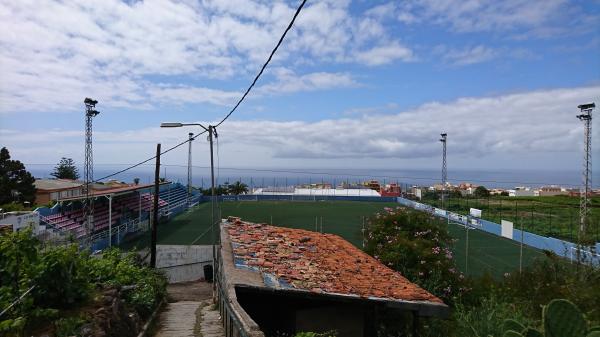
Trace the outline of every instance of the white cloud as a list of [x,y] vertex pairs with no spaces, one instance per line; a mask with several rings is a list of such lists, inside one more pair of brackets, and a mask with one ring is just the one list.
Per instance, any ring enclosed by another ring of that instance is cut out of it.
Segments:
[[365,51],[357,53],[356,58],[358,60],[362,63],[364,63],[371,66],[375,66],[389,63],[394,61],[398,59],[405,61],[414,61],[415,57],[413,54],[412,50],[409,49],[398,43],[392,43],[388,45],[376,47],[372,49]]
[[[222,166],[241,167],[262,166],[317,167],[333,162],[339,166],[372,167],[376,161],[385,166],[434,158],[436,164],[439,153],[438,135],[442,130],[449,133],[448,149],[455,166],[476,168],[480,167],[511,166],[515,168],[533,168],[578,167],[582,137],[581,123],[575,118],[578,103],[600,100],[600,86],[536,91],[478,98],[464,98],[449,102],[432,102],[408,111],[399,111],[392,105],[386,114],[366,114],[353,118],[330,119],[316,122],[237,121],[231,119],[219,129],[220,162]],[[120,132],[95,132],[95,162],[100,163],[133,162],[151,156],[155,143],[161,142],[166,149],[182,140],[182,130],[162,130],[154,128]],[[82,155],[81,132],[64,130],[21,132],[13,130],[0,130],[0,140],[13,152],[15,157],[25,162],[55,162],[65,152],[80,162]],[[165,162],[185,163],[186,150],[171,152]],[[552,162],[536,162],[534,158],[543,155],[550,157]],[[502,164],[490,160],[499,156],[503,158]],[[594,140],[600,135],[599,128],[594,128]],[[52,144],[65,144],[59,150]]]
[[199,103],[208,103],[216,105],[227,106],[235,104],[235,101],[242,95],[238,92],[232,92],[207,88],[184,86],[171,86],[160,85],[156,86],[153,86],[147,90],[147,93],[152,100],[159,102],[164,102],[172,104]]
[[259,94],[290,93],[304,91],[309,91],[340,88],[355,87],[359,85],[350,74],[344,73],[338,73],[318,72],[301,75],[297,75],[291,70],[283,68],[275,69],[275,81],[260,87],[255,91]]
[[546,38],[590,32],[600,21],[600,17],[594,14],[586,13],[576,2],[567,0],[551,0],[539,1],[521,0],[501,1],[487,0],[475,1],[453,0],[411,0],[413,1],[393,2],[375,7],[372,12],[375,15],[390,17],[395,16],[398,21],[407,24],[421,23],[430,25],[435,24],[447,27],[456,32],[510,32],[514,38],[524,39],[532,37]]
[[478,45],[471,47],[467,47],[463,49],[449,49],[442,47],[438,52],[440,53],[443,60],[454,65],[467,65],[485,62],[489,61],[499,56],[499,51],[492,48],[487,47],[483,45]]
[[[93,96],[107,106],[130,107],[152,107],[154,97],[161,102],[165,99],[165,85],[176,96],[188,97],[192,93],[199,96],[187,101],[221,104],[230,100],[230,93],[207,85],[209,79],[225,80],[243,76],[251,77],[268,55],[291,18],[295,8],[282,1],[210,1],[200,2],[165,0],[152,0],[127,3],[116,0],[98,1],[32,1],[0,2],[0,73],[0,112],[35,111],[67,111],[80,109],[82,97]],[[382,24],[374,19],[351,14],[348,1],[323,1],[307,4],[273,62],[273,66],[285,66],[286,62],[309,59],[316,63],[329,62],[340,63],[357,62],[371,65],[411,59],[412,51],[389,36]],[[375,62],[363,55],[375,54]],[[163,87],[157,88],[156,78]]]

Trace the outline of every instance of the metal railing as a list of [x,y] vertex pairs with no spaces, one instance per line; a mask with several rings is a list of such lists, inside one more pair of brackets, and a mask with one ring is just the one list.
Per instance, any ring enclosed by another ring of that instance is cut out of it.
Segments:
[[217,302],[222,320],[222,323],[224,328],[225,336],[230,337],[250,337],[249,333],[245,329],[235,310],[232,308],[225,290],[222,286],[222,281],[223,277],[221,274],[220,260],[222,262],[220,250],[219,249],[217,255],[218,259],[216,264],[215,262],[215,283]]
[[13,307],[25,298],[36,286],[37,285],[33,285],[25,292],[18,298],[14,301],[6,308],[0,312],[0,317],[1,317]]

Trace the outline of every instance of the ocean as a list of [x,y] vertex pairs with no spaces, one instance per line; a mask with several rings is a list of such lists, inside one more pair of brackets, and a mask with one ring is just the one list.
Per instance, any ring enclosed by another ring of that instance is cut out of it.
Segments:
[[[425,169],[326,169],[322,168],[306,169],[271,168],[237,168],[219,167],[215,172],[217,185],[226,182],[242,181],[250,186],[258,187],[263,186],[281,186],[320,182],[328,182],[336,185],[343,181],[347,181],[353,183],[368,180],[377,180],[382,183],[397,182],[404,185],[412,185],[427,186],[440,182],[441,178],[441,170]],[[492,188],[512,188],[516,186],[523,186],[536,187],[547,185],[557,185],[565,187],[579,187],[581,183],[581,173],[577,171],[525,170],[456,170],[448,169],[448,181],[454,184],[468,182]],[[114,179],[126,182],[132,182],[134,178],[139,178],[142,183],[152,183],[154,175],[154,168],[150,165],[144,165],[115,175],[105,179]],[[163,165],[159,174],[171,181],[187,183],[187,167],[176,165]],[[210,186],[210,169],[206,167],[192,167],[192,185],[205,188]],[[94,169],[94,179],[101,179],[109,176],[127,167],[126,165],[97,165]],[[50,177],[50,173],[53,169],[53,165],[26,165],[27,169],[37,178]],[[79,174],[83,177],[83,168],[79,167]],[[598,188],[598,183],[594,183],[594,188]]]

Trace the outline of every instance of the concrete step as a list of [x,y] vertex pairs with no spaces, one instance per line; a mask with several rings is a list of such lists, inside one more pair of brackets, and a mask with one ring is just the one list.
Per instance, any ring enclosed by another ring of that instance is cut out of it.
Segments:
[[160,327],[155,337],[195,337],[196,316],[196,312],[202,303],[203,302],[191,301],[182,301],[180,302],[168,303],[166,310],[162,312],[159,319]]
[[219,311],[210,301],[204,302],[201,310],[200,317],[200,332],[202,337],[225,337],[224,331]]

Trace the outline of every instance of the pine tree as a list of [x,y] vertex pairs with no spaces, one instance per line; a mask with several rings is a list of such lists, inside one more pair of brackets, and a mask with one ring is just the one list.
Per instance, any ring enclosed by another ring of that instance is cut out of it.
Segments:
[[73,160],[74,159],[62,157],[60,161],[54,169],[54,170],[50,175],[55,177],[59,179],[67,179],[78,180],[79,176],[78,170]]
[[4,147],[0,151],[0,204],[4,204],[14,202],[22,202],[26,201],[33,203],[35,199],[35,192],[36,190],[34,185],[35,179],[25,168],[25,166],[19,160],[11,160],[8,148]]

